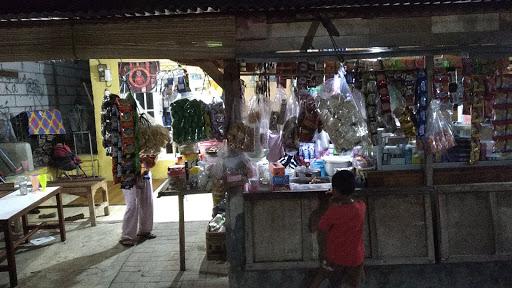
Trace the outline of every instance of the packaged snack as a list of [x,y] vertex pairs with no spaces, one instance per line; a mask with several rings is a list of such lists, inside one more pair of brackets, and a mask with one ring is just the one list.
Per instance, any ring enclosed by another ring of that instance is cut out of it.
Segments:
[[299,132],[299,138],[301,142],[310,142],[321,125],[319,114],[316,105],[314,96],[310,93],[305,90],[301,90],[303,91],[299,91],[299,96],[300,108],[299,115],[297,121]]
[[217,102],[213,102],[209,107],[210,113],[210,120],[212,128],[213,138],[217,139],[218,140],[222,140],[224,137],[224,113],[225,115],[224,107],[224,103],[221,101]]
[[446,118],[443,114],[441,110],[441,104],[440,100],[433,100],[430,104],[427,114],[428,123],[425,135],[427,139],[427,148],[429,152],[434,153],[443,152],[449,149],[455,145],[455,141],[452,130],[451,124],[451,120]]
[[426,130],[426,126],[427,117],[426,117],[428,106],[427,102],[428,97],[427,86],[427,77],[425,71],[422,70],[417,73],[416,90],[416,116],[417,114],[416,124],[417,136],[421,138],[425,136]]
[[229,130],[227,138],[228,140],[228,144],[230,148],[236,151],[247,152],[254,152],[255,146],[255,135],[254,128],[245,125],[239,122],[232,125]]

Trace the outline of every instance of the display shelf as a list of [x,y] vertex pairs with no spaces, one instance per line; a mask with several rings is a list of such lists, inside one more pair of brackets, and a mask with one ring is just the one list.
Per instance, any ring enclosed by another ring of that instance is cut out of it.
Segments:
[[384,171],[395,171],[414,170],[421,170],[423,166],[423,164],[408,164],[406,165],[383,165],[377,170]]
[[434,163],[433,166],[434,169],[453,168],[475,167],[485,167],[506,166],[512,166],[512,160],[498,160],[494,161],[480,161],[474,164],[470,164],[466,162],[454,162],[438,163]]
[[512,124],[512,119],[508,119],[510,120],[496,120],[492,122],[492,125],[496,126],[507,125]]
[[505,109],[512,108],[512,103],[503,103],[501,104],[495,104],[492,106],[496,109]]
[[493,139],[496,140],[512,140],[512,135],[501,135],[497,136],[493,136]]

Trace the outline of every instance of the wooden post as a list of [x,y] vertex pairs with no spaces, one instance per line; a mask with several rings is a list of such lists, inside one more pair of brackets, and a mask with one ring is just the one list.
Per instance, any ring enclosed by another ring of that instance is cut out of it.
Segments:
[[[184,193],[183,189],[178,189],[178,193],[179,215],[179,246],[180,264],[180,268],[181,272],[186,270],[185,251],[185,234],[184,211]],[[188,162],[185,162],[186,180],[186,186],[188,191],[188,183],[189,179],[188,172],[189,167],[188,166]]]
[[233,59],[224,60],[224,66],[223,87],[224,91],[225,113],[225,132],[229,131],[229,128],[231,124],[241,120],[241,111],[240,107],[241,101],[241,96],[240,75],[239,64]]
[[17,270],[15,258],[15,246],[12,231],[11,225],[11,221],[5,221],[3,229],[7,261],[8,265],[9,277],[10,283],[10,287],[16,287],[18,283],[17,282]]
[[179,238],[180,268],[181,272],[186,270],[185,255],[185,241],[184,208],[184,193],[183,189],[178,189],[179,214]]
[[[26,236],[29,232],[28,226],[28,222],[27,215],[22,215],[21,220],[22,218],[23,235]],[[27,238],[25,242],[25,243],[29,243],[29,239]]]
[[61,240],[62,242],[66,241],[66,234],[64,220],[64,214],[63,209],[62,196],[60,192],[60,190],[56,195],[57,208],[58,216],[59,229]]

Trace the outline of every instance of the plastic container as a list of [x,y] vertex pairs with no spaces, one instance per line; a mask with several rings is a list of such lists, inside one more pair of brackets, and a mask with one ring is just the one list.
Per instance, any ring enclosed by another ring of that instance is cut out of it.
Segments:
[[325,160],[317,159],[312,164],[312,168],[320,171],[320,176],[323,177],[327,176],[327,174],[325,166],[326,163]]
[[325,170],[328,176],[333,176],[336,172],[337,169],[348,168],[352,167],[352,157],[350,156],[327,156],[322,159],[325,161]]

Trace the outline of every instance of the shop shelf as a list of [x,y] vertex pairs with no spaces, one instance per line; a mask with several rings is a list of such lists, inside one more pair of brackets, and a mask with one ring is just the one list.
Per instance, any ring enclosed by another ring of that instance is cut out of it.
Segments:
[[497,160],[495,161],[480,161],[472,165],[466,162],[454,162],[438,163],[434,163],[433,166],[434,169],[453,168],[474,167],[485,167],[506,166],[512,166],[512,160]]
[[405,165],[382,165],[380,169],[378,170],[385,171],[394,171],[413,170],[421,170],[423,166],[423,164],[409,164]]

